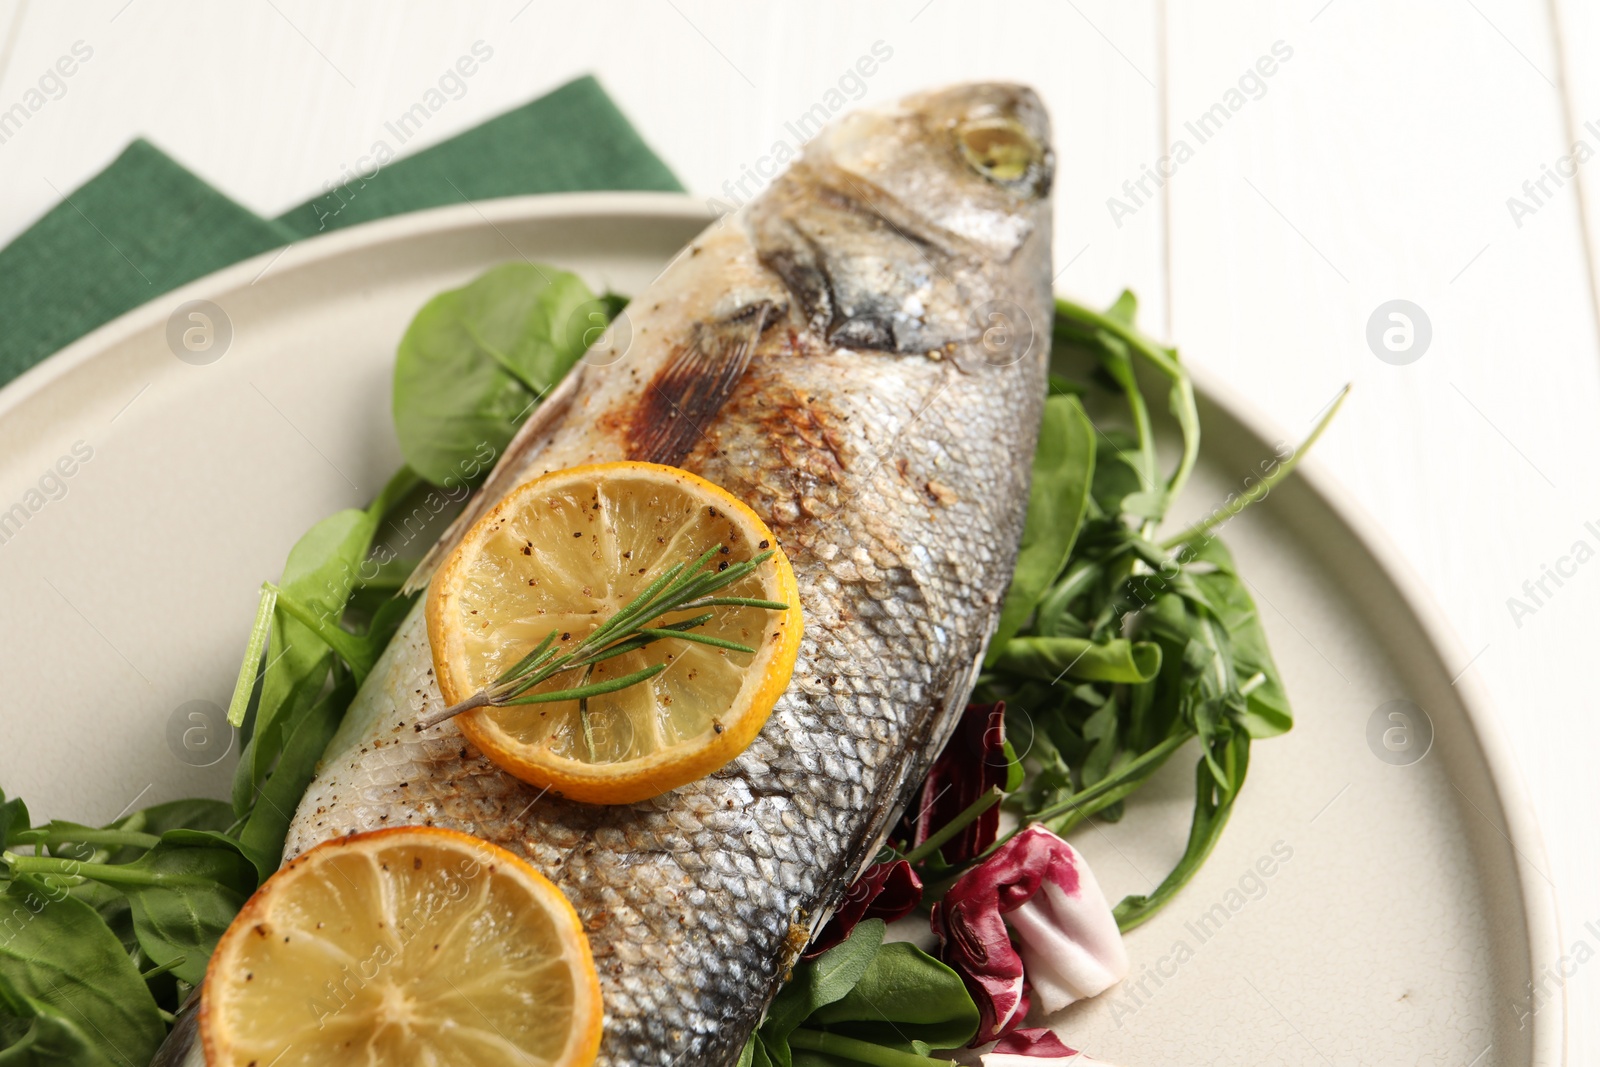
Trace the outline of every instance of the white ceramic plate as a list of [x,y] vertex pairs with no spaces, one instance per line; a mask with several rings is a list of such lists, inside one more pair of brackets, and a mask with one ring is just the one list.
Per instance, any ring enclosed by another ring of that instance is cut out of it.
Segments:
[[[392,353],[411,316],[431,296],[496,263],[526,257],[574,268],[597,287],[637,293],[707,219],[690,198],[655,194],[586,194],[514,199],[428,211],[317,238],[219,272],[106,325],[0,391],[0,676],[5,683],[0,782],[42,816],[104,822],[130,807],[190,794],[225,795],[235,753],[221,719],[263,578],[275,577],[294,538],[333,509],[366,503],[400,461],[389,418]],[[1563,1062],[1564,1002],[1528,990],[1561,950],[1541,841],[1484,701],[1447,629],[1372,526],[1322,477],[1314,462],[1225,532],[1257,597],[1298,718],[1293,734],[1255,745],[1248,784],[1231,825],[1203,872],[1163,913],[1128,938],[1135,971],[1120,988],[1053,1021],[1093,1056],[1121,1064],[1320,1064],[1555,1065]],[[1181,851],[1191,805],[1193,753],[1181,753],[1115,825],[1081,829],[1075,837],[1111,898],[1150,889]],[[1205,455],[1178,521],[1203,513],[1234,490],[1283,436],[1202,380]],[[190,300],[207,300],[224,310],[208,352],[190,353],[181,342]]]

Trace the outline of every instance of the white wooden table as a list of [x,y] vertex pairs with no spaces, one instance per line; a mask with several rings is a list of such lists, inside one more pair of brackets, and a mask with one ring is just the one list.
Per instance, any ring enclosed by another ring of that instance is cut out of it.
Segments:
[[[0,243],[9,240],[141,134],[253,210],[269,216],[333,186],[456,60],[481,40],[494,54],[402,151],[432,144],[590,70],[694,193],[723,200],[830,88],[878,101],[944,81],[1003,77],[1037,86],[1054,114],[1058,154],[1058,288],[1084,301],[1107,302],[1126,286],[1142,297],[1144,322],[1275,419],[1288,440],[1299,437],[1345,381],[1356,390],[1316,455],[1377,518],[1453,619],[1467,652],[1460,666],[1486,679],[1543,823],[1568,942],[1600,951],[1600,793],[1593,764],[1600,737],[1591,666],[1600,629],[1600,496],[1591,464],[1600,453],[1600,364],[1593,266],[1600,202],[1600,74],[1585,60],[1600,42],[1600,8],[1574,0],[1307,0],[1168,5],[1161,0],[1064,0],[978,5],[952,0],[777,6],[683,0],[394,6],[269,0],[228,5],[131,0],[75,5],[0,1],[0,112],[21,99],[62,56],[93,52],[0,148]],[[1374,310],[1397,298],[1421,307],[1432,330],[1428,348],[1403,366],[1380,360],[1366,340]],[[1600,1063],[1600,969],[1581,966],[1563,982],[1571,1004],[1571,1063]],[[875,47],[891,55],[859,86],[846,73]]]

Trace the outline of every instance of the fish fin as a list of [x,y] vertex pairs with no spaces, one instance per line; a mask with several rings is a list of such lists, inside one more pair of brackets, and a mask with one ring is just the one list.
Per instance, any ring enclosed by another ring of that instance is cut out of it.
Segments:
[[813,245],[790,226],[786,229],[792,243],[773,247],[763,246],[759,252],[762,263],[780,279],[798,303],[802,318],[817,332],[824,333],[833,317],[834,307],[830,281],[820,262],[820,256]]
[[715,417],[743,377],[762,331],[785,310],[771,300],[758,300],[715,322],[696,322],[689,340],[667,363],[656,376],[636,408],[630,434],[629,459],[677,466],[693,449],[708,422]]
[[[697,323],[689,344],[673,358],[652,383],[651,393],[640,404],[631,443],[630,458],[675,465],[692,449],[705,423],[720,409],[748,367],[756,342],[765,328],[787,311],[785,305],[762,299],[714,323]],[[490,475],[401,587],[406,595],[422,589],[468,529],[515,486],[549,433],[568,413],[579,392],[584,369],[581,363],[543,400],[506,447]]]
[[425,587],[435,571],[468,530],[490,508],[514,488],[529,459],[544,443],[544,437],[566,416],[579,391],[584,365],[580,363],[543,400],[518,430],[501,455],[490,475],[415,568],[402,587],[402,595],[408,595]]

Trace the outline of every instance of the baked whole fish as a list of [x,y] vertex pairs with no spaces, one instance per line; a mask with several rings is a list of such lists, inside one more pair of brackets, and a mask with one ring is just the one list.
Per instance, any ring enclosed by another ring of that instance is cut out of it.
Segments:
[[797,574],[807,629],[791,683],[753,746],[714,775],[644,803],[593,807],[542,794],[483,759],[450,721],[418,734],[413,720],[441,705],[421,603],[413,610],[360,692],[289,829],[286,859],[336,835],[406,824],[436,824],[476,834],[522,855],[563,889],[586,922],[607,1013],[600,1062],[609,1065],[732,1064],[804,944],[874,852],[959,719],[1008,584],[1021,531],[1045,379],[1051,317],[1051,154],[1047,115],[1033,91],[1011,84],[973,84],[911,97],[891,107],[848,114],[825,130],[762,195],[702,233],[627,309],[632,343],[602,339],[518,433],[483,489],[412,579],[423,582],[469,524],[515,485],[553,469],[629,458],[682,466],[745,500],[776,533]]

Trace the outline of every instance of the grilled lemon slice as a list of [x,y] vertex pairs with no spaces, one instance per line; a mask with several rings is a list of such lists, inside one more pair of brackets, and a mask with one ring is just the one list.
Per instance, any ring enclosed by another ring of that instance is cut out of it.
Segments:
[[[512,491],[470,530],[430,584],[427,619],[437,680],[445,700],[453,705],[478,693],[552,633],[556,649],[572,647],[627,605],[667,569],[722,545],[716,560],[729,564],[748,560],[777,545],[772,531],[743,503],[707,480],[676,468],[636,461],[573,468],[545,475]],[[744,652],[670,637],[597,664],[583,679],[569,673],[541,683],[532,693],[605,683],[659,664],[666,669],[649,680],[587,700],[479,708],[457,717],[460,729],[491,761],[526,781],[589,803],[627,803],[655,796],[714,772],[745,749],[758,733],[791,678],[803,627],[795,576],[781,550],[719,595],[782,602],[788,610],[724,605],[696,632],[755,650]],[[662,618],[662,626],[696,614],[682,611]]]
[[587,938],[572,907],[557,888],[515,855],[464,833],[409,826],[349,836],[316,847],[283,867],[256,892],[221,939],[208,967],[199,1023],[207,1067],[317,1067],[354,1064],[525,1065],[584,1067],[596,1059],[602,1028],[601,994]]

